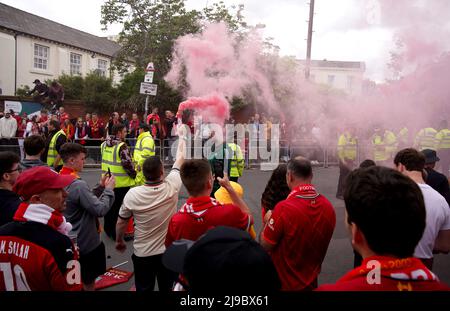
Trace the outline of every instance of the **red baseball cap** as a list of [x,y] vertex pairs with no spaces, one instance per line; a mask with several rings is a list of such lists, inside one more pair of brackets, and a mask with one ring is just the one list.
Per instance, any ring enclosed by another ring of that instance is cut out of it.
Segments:
[[71,184],[75,177],[71,175],[61,175],[49,168],[50,167],[39,166],[27,170],[20,174],[13,188],[13,191],[20,195],[24,200],[28,200],[32,195],[39,194],[47,190],[52,189],[61,189]]

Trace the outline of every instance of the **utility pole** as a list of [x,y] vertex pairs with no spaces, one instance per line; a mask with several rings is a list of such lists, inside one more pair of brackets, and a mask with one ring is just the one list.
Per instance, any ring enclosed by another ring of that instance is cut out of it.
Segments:
[[314,8],[315,0],[310,0],[310,9],[308,25],[308,30],[307,47],[306,64],[305,77],[308,81],[310,76],[311,55],[312,42],[313,26],[314,12]]
[[149,99],[149,95],[146,95],[145,106],[144,121],[145,122],[147,120],[148,112]]

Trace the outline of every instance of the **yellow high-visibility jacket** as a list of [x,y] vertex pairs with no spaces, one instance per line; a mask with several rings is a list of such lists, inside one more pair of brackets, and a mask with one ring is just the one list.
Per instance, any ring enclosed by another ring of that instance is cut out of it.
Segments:
[[129,176],[126,172],[122,165],[120,155],[120,147],[126,143],[122,142],[111,147],[107,146],[105,141],[101,144],[102,161],[101,168],[104,173],[107,173],[109,168],[111,172],[115,177],[116,183],[115,188],[131,187],[135,185],[134,179]]
[[240,177],[243,175],[244,165],[244,158],[240,147],[236,144],[232,143],[228,143],[229,148],[232,150],[233,156],[230,160],[230,177]]
[[135,147],[133,157],[133,161],[137,170],[137,174],[135,179],[136,185],[143,185],[145,182],[145,178],[143,174],[143,165],[146,159],[152,156],[155,156],[155,144],[152,136],[150,132],[143,132],[138,136]]
[[386,151],[386,145],[384,140],[382,136],[378,134],[374,134],[372,137],[373,158],[375,162],[381,161],[386,161],[389,157]]
[[414,147],[415,147],[420,151],[427,149],[436,150],[436,138],[437,132],[435,129],[431,128],[425,128],[421,130],[420,130],[416,136],[415,139]]
[[450,130],[448,129],[442,129],[436,134],[435,138],[436,142],[436,146],[437,150],[450,149]]
[[357,140],[354,136],[353,138],[349,133],[345,133],[341,135],[340,135],[337,148],[338,148],[338,156],[341,161],[352,160],[356,160],[357,152]]

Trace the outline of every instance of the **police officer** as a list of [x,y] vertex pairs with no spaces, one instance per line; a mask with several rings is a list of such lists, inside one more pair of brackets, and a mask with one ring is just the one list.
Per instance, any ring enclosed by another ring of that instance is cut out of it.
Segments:
[[234,135],[234,141],[227,144],[228,146],[228,150],[230,161],[230,180],[236,182],[238,182],[239,177],[241,177],[244,170],[245,163],[244,162],[244,156],[242,152],[241,148],[237,142],[237,132],[235,132]]
[[238,178],[242,176],[243,175],[244,165],[244,159],[243,154],[239,145],[235,143],[228,143],[229,152],[231,153],[230,156],[230,181],[238,182]]
[[135,181],[136,185],[143,185],[145,182],[145,178],[143,174],[143,164],[147,158],[152,157],[150,156],[155,156],[155,143],[150,132],[150,126],[144,123],[141,123],[139,129],[140,133],[137,139],[135,147],[133,156],[133,160],[137,173]]
[[446,120],[442,120],[440,124],[439,131],[436,135],[435,140],[436,138],[436,145],[438,154],[440,161],[442,172],[446,177],[449,177],[450,161],[450,129],[448,128],[448,124]]
[[436,152],[436,138],[437,132],[434,128],[428,127],[429,128],[424,128],[419,131],[415,138],[414,147],[420,151],[427,149],[435,150]]
[[410,147],[409,136],[409,131],[407,127],[405,125],[404,127],[400,129],[397,136],[398,138],[398,149],[401,150],[407,148],[409,145]]
[[354,167],[355,165],[357,154],[357,139],[355,135],[355,130],[353,126],[347,126],[347,128],[342,135],[340,135],[338,142],[338,153],[340,174],[338,184],[336,197],[343,200],[343,194],[345,185],[345,181],[348,175]]
[[393,159],[397,151],[397,148],[398,144],[396,135],[391,130],[387,129],[385,129],[384,135],[383,139],[385,144],[385,149],[386,157],[387,155],[389,161]]
[[62,164],[60,154],[59,156],[59,151],[62,145],[67,142],[67,137],[64,131],[60,127],[60,123],[55,120],[50,120],[48,127],[49,131],[49,135],[46,142],[46,148],[41,160],[46,163],[49,167],[54,169],[58,171],[62,168]]
[[387,161],[389,157],[388,156],[386,145],[384,140],[385,138],[383,134],[382,136],[381,128],[377,125],[374,130],[374,133],[371,140],[372,144],[373,154],[373,158],[375,162],[379,165],[384,165]]
[[121,123],[112,126],[111,134],[101,146],[102,160],[102,170],[104,173],[108,173],[108,168],[115,177],[116,182],[114,190],[115,200],[110,210],[104,217],[104,229],[106,234],[115,241],[116,235],[115,229],[118,217],[119,210],[122,204],[124,198],[129,189],[135,185],[136,171],[134,168],[129,149],[124,141],[126,137],[127,133],[125,125]]

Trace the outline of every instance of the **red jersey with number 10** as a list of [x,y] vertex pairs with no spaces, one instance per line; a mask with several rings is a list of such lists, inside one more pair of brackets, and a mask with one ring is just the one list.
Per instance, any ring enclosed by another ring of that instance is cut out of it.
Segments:
[[[14,221],[5,225],[0,228],[0,291],[70,291],[81,290],[81,284],[77,278],[77,273],[79,279],[79,271],[74,271],[79,268],[79,264],[76,260],[77,256],[70,239],[52,228],[43,224],[35,222],[20,222]],[[75,272],[73,280],[70,273]]]

